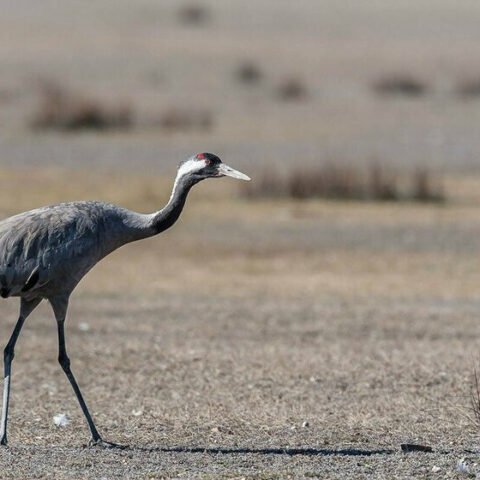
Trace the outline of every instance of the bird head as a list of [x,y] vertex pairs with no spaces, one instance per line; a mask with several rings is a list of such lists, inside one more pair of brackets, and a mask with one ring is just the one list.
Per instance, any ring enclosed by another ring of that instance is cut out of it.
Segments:
[[230,167],[222,162],[219,157],[211,153],[199,153],[180,163],[178,169],[177,178],[187,177],[195,183],[207,178],[218,178],[226,176],[247,181],[249,181],[250,177]]

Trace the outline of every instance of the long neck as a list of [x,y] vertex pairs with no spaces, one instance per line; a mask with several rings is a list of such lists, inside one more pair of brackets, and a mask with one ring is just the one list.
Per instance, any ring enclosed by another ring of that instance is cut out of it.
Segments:
[[149,223],[149,228],[153,235],[159,234],[172,226],[178,219],[184,207],[189,191],[196,182],[190,178],[184,176],[176,179],[170,198],[166,206],[159,211],[151,215],[151,219]]
[[176,178],[170,198],[165,207],[158,211],[151,214],[144,214],[120,208],[122,220],[121,225],[123,226],[120,232],[116,236],[107,250],[109,251],[131,242],[154,236],[164,231],[173,225],[178,219],[184,207],[189,191],[198,181],[188,176],[182,176]]

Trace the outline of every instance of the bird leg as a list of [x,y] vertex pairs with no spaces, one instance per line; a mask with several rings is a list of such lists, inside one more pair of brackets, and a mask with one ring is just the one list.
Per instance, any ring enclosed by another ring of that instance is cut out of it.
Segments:
[[7,424],[9,403],[11,379],[11,367],[14,356],[15,345],[24,323],[29,314],[34,310],[41,300],[39,299],[28,301],[21,299],[20,315],[9,340],[4,350],[4,384],[3,397],[2,412],[0,430],[0,445],[7,445]]
[[67,354],[66,347],[64,326],[67,308],[68,308],[68,299],[62,298],[49,299],[57,321],[58,332],[59,350],[58,360],[72,387],[88,424],[92,437],[89,445],[110,448],[123,448],[122,446],[107,442],[102,439],[95,425],[72,371],[70,367],[70,360]]
[[25,320],[25,317],[20,316],[17,322],[7,345],[4,350],[4,384],[3,397],[2,412],[0,432],[0,445],[7,445],[7,424],[11,378],[11,366],[14,356],[14,348],[18,337]]
[[72,387],[88,424],[92,437],[92,442],[94,443],[101,442],[102,440],[98,432],[81,393],[80,389],[72,372],[70,366],[70,360],[66,352],[64,328],[64,319],[60,320],[57,320],[59,347],[59,355],[58,360]]

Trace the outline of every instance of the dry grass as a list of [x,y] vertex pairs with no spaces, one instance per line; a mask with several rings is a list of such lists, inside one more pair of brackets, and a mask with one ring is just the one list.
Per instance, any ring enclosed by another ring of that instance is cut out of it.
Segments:
[[166,110],[158,119],[152,122],[153,126],[157,124],[165,130],[171,132],[189,132],[194,131],[205,132],[210,130],[214,124],[212,112],[204,109],[187,109],[171,108]]
[[462,82],[458,85],[456,89],[456,93],[461,97],[468,99],[473,99],[480,96],[480,79],[470,79]]
[[251,61],[245,61],[240,64],[237,68],[234,73],[234,77],[241,83],[251,85],[259,83],[262,79],[263,75],[261,70],[259,66],[255,63]]
[[292,77],[283,79],[280,83],[276,88],[276,94],[277,98],[283,101],[303,101],[307,99],[309,95],[308,89],[305,82],[299,78]]
[[394,172],[383,169],[378,164],[374,164],[367,170],[352,166],[328,165],[308,169],[300,168],[291,169],[286,175],[275,174],[273,169],[268,169],[255,181],[244,186],[241,193],[248,198],[289,198],[298,199],[321,198],[337,200],[392,201],[405,201],[443,203],[446,198],[438,180],[432,173],[425,169],[417,169],[410,175],[399,175]]
[[471,411],[476,428],[480,430],[480,383],[478,374],[477,369],[474,369],[473,378],[473,384],[471,390]]
[[420,97],[424,95],[428,92],[428,86],[420,80],[408,74],[397,74],[388,76],[379,80],[373,84],[373,90],[378,94],[384,96],[391,96]]
[[209,21],[210,17],[210,12],[206,6],[199,4],[192,3],[183,5],[178,11],[177,15],[180,22],[187,25],[195,25],[193,26],[203,25]]
[[50,81],[41,83],[39,88],[40,96],[39,102],[29,121],[30,127],[34,130],[55,130],[69,132],[89,130],[100,131],[115,130],[126,130],[135,127],[160,128],[166,132],[187,132],[198,131],[204,133],[210,130],[214,124],[212,112],[206,109],[194,108],[163,107],[161,113],[142,119],[135,115],[133,107],[126,103],[114,105],[94,97],[76,92],[56,82]]
[[63,131],[127,129],[133,126],[133,115],[132,108],[126,103],[118,105],[107,105],[98,100],[83,94],[77,93],[55,82],[48,81],[41,84],[39,89],[40,99],[38,106],[30,121],[31,127],[36,130],[59,130]]

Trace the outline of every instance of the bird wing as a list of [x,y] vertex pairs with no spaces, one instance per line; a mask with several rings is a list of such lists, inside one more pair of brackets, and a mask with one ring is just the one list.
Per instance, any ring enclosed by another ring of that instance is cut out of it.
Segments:
[[6,219],[0,222],[0,295],[5,297],[19,294],[23,292],[38,290],[52,280],[65,282],[65,289],[70,284],[75,285],[83,276],[102,256],[102,250],[107,248],[101,238],[105,231],[105,205],[97,202],[79,202],[51,206],[30,211]]

